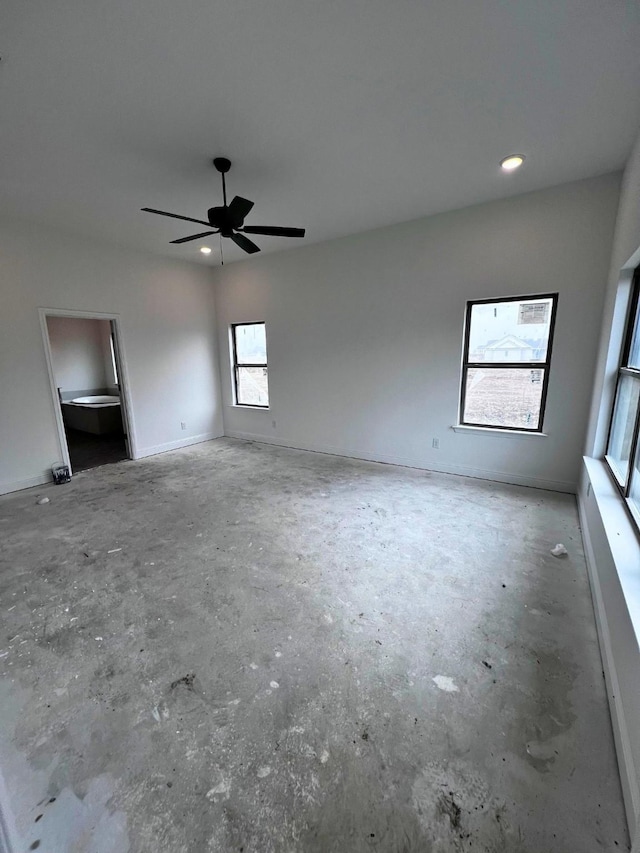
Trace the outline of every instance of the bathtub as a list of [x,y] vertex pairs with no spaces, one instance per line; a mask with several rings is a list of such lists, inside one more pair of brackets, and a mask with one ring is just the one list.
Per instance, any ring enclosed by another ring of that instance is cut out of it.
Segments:
[[61,404],[64,425],[69,428],[98,435],[119,432],[123,432],[120,398],[114,395],[95,395],[91,396],[80,396]]
[[92,396],[81,396],[66,402],[72,404],[92,407],[101,406],[107,406],[120,405],[120,400],[119,396],[111,395],[96,395]]

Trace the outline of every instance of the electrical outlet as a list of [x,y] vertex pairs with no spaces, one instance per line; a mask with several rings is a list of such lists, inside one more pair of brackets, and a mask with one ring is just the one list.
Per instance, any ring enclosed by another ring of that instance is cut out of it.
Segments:
[[439,438],[434,437],[432,440],[432,448],[435,449],[440,449]]
[[183,431],[187,429],[187,425],[186,422],[181,422],[181,428]]

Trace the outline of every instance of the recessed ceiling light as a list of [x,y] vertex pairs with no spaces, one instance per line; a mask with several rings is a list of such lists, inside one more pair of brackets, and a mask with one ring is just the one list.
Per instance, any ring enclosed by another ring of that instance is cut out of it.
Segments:
[[212,252],[211,248],[204,246],[200,248],[201,253],[208,255]]
[[518,168],[523,164],[525,157],[522,155],[510,155],[503,159],[500,164],[503,170],[509,172],[513,171]]

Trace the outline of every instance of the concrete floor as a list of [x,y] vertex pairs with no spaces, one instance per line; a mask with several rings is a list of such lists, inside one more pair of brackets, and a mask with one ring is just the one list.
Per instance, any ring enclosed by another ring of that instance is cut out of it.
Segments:
[[[574,499],[559,494],[223,439],[136,462],[123,462],[77,475],[69,485],[32,490],[0,499],[2,642],[0,648],[0,745],[5,823],[18,851],[116,853],[231,851],[246,853],[444,853],[450,851],[557,853],[626,850],[628,845],[600,658]],[[557,541],[566,544],[570,556],[557,560],[548,551]],[[36,505],[38,494],[51,497],[48,505]]]

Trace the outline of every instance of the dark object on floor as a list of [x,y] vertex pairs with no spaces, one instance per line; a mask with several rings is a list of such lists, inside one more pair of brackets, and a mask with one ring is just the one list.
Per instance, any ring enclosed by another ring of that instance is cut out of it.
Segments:
[[190,673],[175,681],[170,684],[171,689],[175,689],[178,685],[184,684],[188,689],[193,690],[194,688],[195,673]]
[[68,466],[63,464],[56,464],[52,466],[53,483],[57,485],[70,482],[71,476]]
[[453,792],[451,790],[448,797],[446,794],[442,793],[437,804],[437,808],[441,814],[448,817],[452,829],[458,829],[460,826],[461,808],[455,801]]

